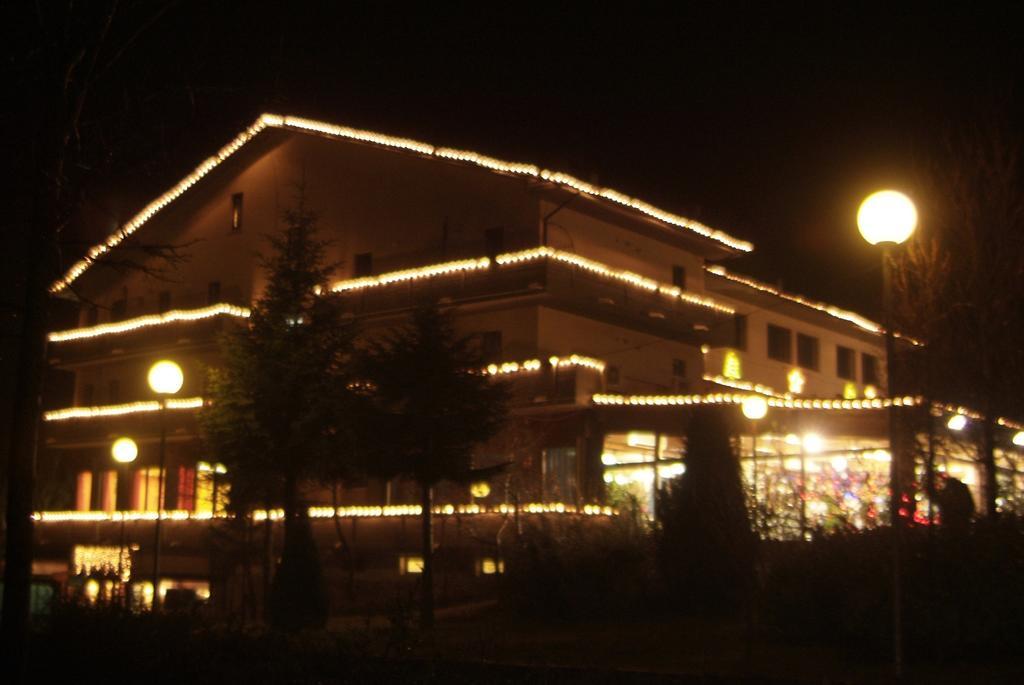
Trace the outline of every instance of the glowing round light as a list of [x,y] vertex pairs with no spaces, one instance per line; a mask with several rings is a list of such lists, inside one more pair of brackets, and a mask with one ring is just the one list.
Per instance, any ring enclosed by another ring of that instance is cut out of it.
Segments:
[[913,233],[917,224],[917,212],[913,202],[905,195],[895,190],[884,190],[873,193],[865,199],[858,210],[857,221],[860,233],[868,243],[873,244],[888,242],[899,244],[905,242]]
[[823,440],[819,434],[810,433],[803,436],[803,446],[805,452],[812,453],[818,453],[822,451],[824,444]]
[[116,440],[111,447],[111,453],[114,460],[119,463],[131,463],[138,457],[138,447],[136,443],[133,439],[127,437],[123,437]]
[[475,498],[485,498],[490,494],[491,490],[489,483],[485,481],[481,481],[472,484],[470,488],[471,495]]
[[954,414],[947,422],[947,426],[950,430],[959,431],[965,428],[967,424],[967,417],[962,414]]
[[751,420],[760,420],[767,414],[768,406],[767,400],[763,397],[756,395],[751,395],[743,399],[741,407],[745,417]]
[[159,394],[173,394],[179,391],[183,384],[183,373],[181,367],[173,361],[165,360],[161,360],[154,364],[150,369],[148,375],[148,384],[153,391]]
[[1024,446],[1024,431],[1019,431],[1013,436],[1012,440],[1013,444],[1017,446]]

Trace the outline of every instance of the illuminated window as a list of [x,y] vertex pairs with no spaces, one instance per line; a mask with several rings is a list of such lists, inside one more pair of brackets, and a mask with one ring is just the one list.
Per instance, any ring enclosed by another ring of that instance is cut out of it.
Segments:
[[672,284],[682,289],[686,290],[686,268],[680,265],[674,265],[672,268]]
[[117,510],[117,474],[116,470],[107,470],[102,474],[101,487],[101,511],[112,512]]
[[543,497],[545,501],[562,502],[575,502],[577,494],[577,460],[575,447],[560,447],[543,449]]
[[492,575],[503,574],[505,569],[504,560],[491,557],[484,557],[477,560],[477,575]]
[[77,474],[76,489],[76,511],[88,511],[91,509],[92,495],[92,473],[89,471],[82,471]]
[[747,350],[747,328],[748,320],[746,315],[738,314],[734,316],[734,347],[740,350]]
[[355,255],[354,260],[354,265],[353,276],[357,278],[364,277],[372,275],[373,267],[372,253],[367,252],[365,253],[360,253]]
[[171,292],[166,290],[164,291],[160,291],[158,295],[158,312],[162,314],[170,310],[171,306]]
[[144,511],[157,511],[159,480],[160,469],[155,467],[137,469],[135,477],[132,500],[132,509]]
[[188,511],[192,511],[195,505],[196,485],[196,473],[194,469],[183,466],[179,466],[178,473],[177,502],[176,509]]
[[220,282],[215,281],[208,284],[208,296],[207,298],[208,304],[216,304],[220,302],[221,292]]
[[856,358],[854,350],[837,344],[837,364],[836,373],[839,378],[850,380],[856,380]]
[[792,359],[792,333],[789,329],[773,325],[774,324],[767,324],[767,356],[772,359],[789,363]]
[[399,557],[399,572],[401,575],[420,574],[423,572],[423,558],[420,556],[413,556],[403,555]]
[[242,228],[243,193],[236,193],[232,195],[232,199],[231,228],[232,232],[240,232]]
[[878,378],[877,357],[863,352],[861,357],[862,381],[865,385],[878,385],[879,380]]
[[504,227],[494,227],[486,229],[485,234],[485,255],[492,258],[504,251]]
[[818,338],[800,333],[797,333],[797,364],[805,369],[816,370],[819,368],[819,342]]

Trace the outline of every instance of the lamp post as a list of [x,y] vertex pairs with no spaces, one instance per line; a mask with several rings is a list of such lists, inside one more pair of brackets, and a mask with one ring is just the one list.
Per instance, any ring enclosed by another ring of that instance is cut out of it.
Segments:
[[760,529],[758,498],[758,486],[757,481],[758,477],[757,436],[757,421],[764,418],[767,414],[768,406],[767,400],[763,397],[758,395],[749,395],[743,399],[741,406],[743,415],[751,422],[752,452],[752,488],[755,518],[754,524]]
[[168,396],[177,393],[183,385],[183,373],[179,365],[169,359],[156,362],[150,369],[147,378],[150,389],[160,396],[160,429],[157,504],[154,539],[153,588],[152,608],[154,612],[159,612],[161,600],[159,588],[160,570],[162,509],[164,504],[164,476],[166,456],[166,425],[165,416]]
[[[128,437],[122,437],[114,441],[111,447],[111,453],[113,460],[122,466],[134,462],[138,454],[138,447],[134,440]],[[122,602],[126,604],[126,598],[123,562],[125,547],[125,510],[121,509],[120,514],[121,520],[118,565],[118,578],[121,584],[122,592]],[[117,500],[115,492],[115,507]]]
[[[860,233],[869,244],[881,246],[883,273],[883,308],[885,343],[887,395],[891,399],[894,395],[893,371],[894,349],[894,335],[892,321],[892,275],[891,254],[893,247],[903,243],[913,234],[917,224],[917,212],[913,202],[905,195],[895,190],[881,190],[865,198],[858,211],[857,220]],[[893,532],[893,652],[894,666],[897,676],[902,674],[902,648],[901,541],[903,524],[900,514],[902,502],[902,459],[897,447],[896,424],[896,405],[891,403],[889,411],[890,491],[890,516]]]

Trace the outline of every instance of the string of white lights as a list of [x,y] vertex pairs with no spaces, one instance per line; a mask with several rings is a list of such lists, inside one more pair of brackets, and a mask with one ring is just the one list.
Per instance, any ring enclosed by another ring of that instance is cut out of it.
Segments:
[[82,259],[73,264],[63,276],[51,285],[51,292],[59,292],[65,289],[100,257],[121,243],[163,209],[268,127],[296,130],[363,142],[449,160],[464,162],[495,171],[538,178],[574,189],[578,192],[619,204],[671,225],[688,230],[739,251],[748,252],[754,248],[750,242],[735,238],[724,232],[664,210],[609,188],[602,188],[584,182],[568,174],[539,168],[532,164],[504,161],[474,152],[443,147],[439,148],[427,143],[298,117],[266,113],[211,157],[205,160],[174,186],[148,204],[102,243],[90,248]]
[[[593,504],[579,506],[557,502],[553,503],[528,503],[517,506],[513,504],[485,505],[479,504],[447,504],[433,507],[432,512],[437,516],[498,514],[505,515],[519,513],[534,514],[549,513],[597,516],[609,516],[616,513],[612,507]],[[42,523],[59,523],[68,522],[89,523],[112,522],[154,522],[158,515],[156,511],[41,511],[33,514],[33,520]],[[308,511],[309,518],[383,518],[409,516],[419,516],[422,511],[420,505],[389,505],[385,506],[351,506],[334,508],[325,506],[310,507]],[[164,510],[159,513],[160,520],[177,521],[206,521],[232,518],[231,514],[177,510]],[[268,514],[271,520],[281,520],[285,517],[282,509],[271,509]],[[255,510],[252,515],[255,521],[265,521],[268,517],[267,510]]]
[[179,322],[193,322],[223,315],[247,319],[251,315],[248,308],[225,303],[219,303],[202,308],[187,310],[173,310],[160,314],[148,315],[121,321],[53,332],[48,335],[49,342],[61,342],[93,338],[105,335],[131,332],[142,328]]
[[[105,405],[85,407],[72,407],[44,412],[43,419],[48,422],[116,416],[139,413],[155,412],[161,410],[161,402],[156,400],[112,405]],[[166,400],[166,410],[185,410],[202,408],[204,401],[202,397],[193,397],[189,398],[172,398]]]

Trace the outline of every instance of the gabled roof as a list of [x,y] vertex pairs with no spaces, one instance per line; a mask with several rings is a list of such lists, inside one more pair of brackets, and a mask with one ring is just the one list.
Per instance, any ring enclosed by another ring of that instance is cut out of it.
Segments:
[[170,189],[147,205],[103,242],[94,246],[59,279],[51,285],[50,291],[55,294],[65,289],[98,259],[123,241],[223,162],[267,128],[275,128],[323,135],[334,138],[358,141],[392,149],[408,151],[430,157],[469,163],[500,173],[531,177],[570,188],[580,193],[628,208],[648,217],[685,230],[734,250],[748,252],[753,249],[752,243],[730,236],[724,232],[667,211],[613,189],[592,185],[565,173],[541,168],[533,164],[504,161],[474,152],[438,146],[414,140],[287,115],[263,114],[250,126]]

